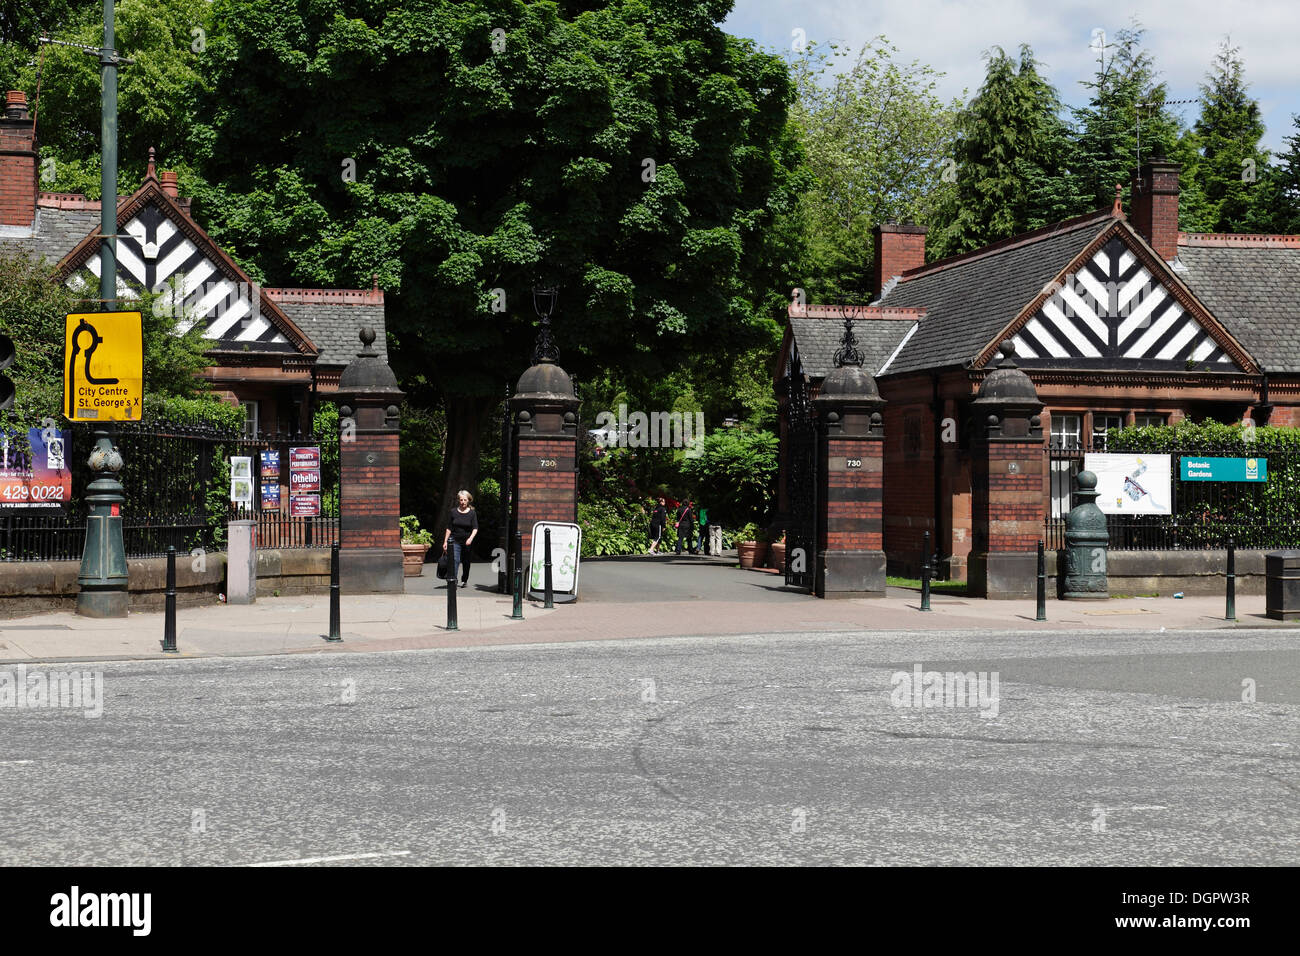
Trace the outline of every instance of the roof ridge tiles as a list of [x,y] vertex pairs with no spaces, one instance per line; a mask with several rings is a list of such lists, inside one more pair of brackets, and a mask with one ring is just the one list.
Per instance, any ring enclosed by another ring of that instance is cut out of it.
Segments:
[[338,305],[384,305],[384,295],[383,290],[286,288],[271,288],[263,287],[262,291],[268,296],[278,303],[320,303]]
[[1094,223],[1099,224],[1116,221],[1109,207],[1098,210],[1001,240],[971,251],[942,259],[904,272],[900,281],[904,283],[915,278],[941,271],[954,266],[1049,238],[1055,235]]
[[926,307],[915,307],[863,305],[849,306],[814,304],[802,306],[790,305],[788,309],[789,318],[842,320],[847,317],[856,320],[914,320],[925,317],[927,311]]
[[1293,248],[1300,249],[1300,235],[1272,234],[1204,233],[1192,233],[1178,232],[1178,242],[1179,246],[1221,248]]

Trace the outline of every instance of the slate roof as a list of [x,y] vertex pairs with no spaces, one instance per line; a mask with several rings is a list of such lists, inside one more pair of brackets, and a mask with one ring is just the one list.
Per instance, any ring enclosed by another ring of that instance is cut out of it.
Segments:
[[52,266],[56,264],[91,231],[98,231],[100,220],[99,208],[62,208],[38,205],[34,228],[31,235],[7,235],[11,230],[0,231],[0,247],[9,250],[19,250],[43,258]]
[[1200,246],[1194,236],[1181,241],[1178,250],[1178,261],[1184,269],[1175,269],[1188,287],[1240,342],[1265,371],[1300,372],[1300,246],[1244,245],[1240,247]]
[[927,315],[889,368],[887,374],[965,365],[974,361],[999,331],[1017,316],[1085,246],[1115,221],[1108,209],[1087,216],[1064,222],[944,264],[939,262],[908,273],[883,295],[878,304],[887,307],[917,307],[927,309]]
[[[376,346],[382,358],[387,361],[383,295],[377,291],[333,290],[266,289],[262,290],[302,332],[319,351],[318,365],[343,367],[360,351],[359,329],[367,325],[376,331]],[[59,262],[90,235],[99,231],[100,211],[96,205],[86,209],[85,199],[48,194],[41,197],[33,230],[0,227],[0,250],[16,249],[42,257],[52,266]],[[266,346],[261,343],[242,343],[243,351],[293,351],[292,346]],[[123,197],[118,207],[129,201],[131,197]]]
[[267,289],[267,294],[311,340],[319,350],[318,366],[345,366],[356,357],[361,348],[358,332],[362,327],[369,326],[376,331],[375,347],[382,359],[387,361],[384,307],[383,303],[346,303],[294,301],[292,296],[281,296],[281,290]]
[[[840,346],[843,332],[843,320],[831,318],[804,318],[790,317],[790,322],[803,370],[811,379],[823,378],[833,367],[833,356]],[[876,375],[916,322],[896,319],[854,320],[853,327],[859,350],[864,354],[863,368]]]

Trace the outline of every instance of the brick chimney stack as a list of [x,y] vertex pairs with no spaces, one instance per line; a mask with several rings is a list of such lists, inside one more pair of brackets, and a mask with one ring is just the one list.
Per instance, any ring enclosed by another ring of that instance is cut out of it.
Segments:
[[38,176],[38,160],[33,122],[30,118],[25,93],[21,91],[9,91],[6,95],[3,114],[0,118],[0,226],[30,227],[34,223],[39,189]]
[[893,278],[908,270],[921,267],[925,264],[925,244],[926,228],[910,223],[905,224],[887,223],[873,227],[873,238],[872,297],[873,301],[879,297],[884,286]]
[[160,172],[160,184],[163,192],[173,199],[179,199],[178,182],[178,174],[174,171],[165,171]]
[[1141,166],[1132,184],[1130,203],[1130,222],[1164,260],[1169,261],[1176,257],[1178,249],[1179,177],[1181,166],[1165,158],[1154,158]]

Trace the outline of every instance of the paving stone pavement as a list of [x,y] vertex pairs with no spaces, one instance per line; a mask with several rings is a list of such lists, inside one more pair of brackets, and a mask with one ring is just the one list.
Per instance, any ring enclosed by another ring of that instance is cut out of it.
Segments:
[[[578,601],[545,610],[538,601],[526,600],[523,620],[511,620],[512,598],[497,592],[490,566],[475,565],[469,588],[458,591],[458,631],[446,630],[446,591],[431,573],[407,580],[406,594],[345,596],[340,601],[343,643],[325,643],[329,613],[328,594],[260,598],[251,606],[215,604],[177,611],[178,648],[182,657],[325,653],[643,638],[855,630],[882,631],[974,630],[997,634],[1059,630],[1160,632],[1184,630],[1277,628],[1300,635],[1296,625],[1267,619],[1263,596],[1238,596],[1236,622],[1225,621],[1223,597],[1137,598],[1078,603],[1048,600],[1047,622],[1037,622],[1034,601],[990,601],[935,593],[930,613],[920,611],[917,591],[891,587],[886,598],[824,601],[787,588],[779,575],[740,570],[730,557],[682,556],[584,561],[580,575]],[[133,613],[123,619],[91,619],[63,612],[0,620],[0,662],[165,658],[161,648],[164,618],[161,612]]]

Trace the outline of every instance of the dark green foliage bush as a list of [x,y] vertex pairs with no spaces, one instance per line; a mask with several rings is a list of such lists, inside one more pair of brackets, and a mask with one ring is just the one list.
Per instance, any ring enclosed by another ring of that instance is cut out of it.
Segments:
[[649,544],[648,529],[651,508],[648,503],[622,499],[578,503],[579,524],[582,528],[582,557],[636,554],[646,553]]
[[706,436],[701,456],[683,460],[682,474],[694,488],[697,500],[709,509],[711,521],[730,528],[752,521],[764,522],[775,497],[779,438],[771,432],[762,430],[722,429]]

